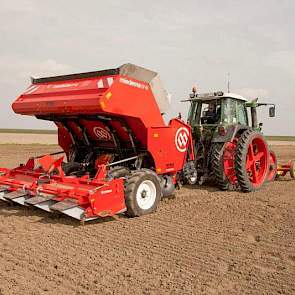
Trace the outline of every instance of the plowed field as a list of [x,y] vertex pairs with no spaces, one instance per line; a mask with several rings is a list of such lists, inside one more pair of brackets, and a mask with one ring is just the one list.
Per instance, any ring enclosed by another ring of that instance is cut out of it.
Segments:
[[[220,192],[212,186],[199,186],[184,187],[176,193],[176,198],[162,201],[157,213],[139,218],[129,219],[122,216],[89,223],[83,226],[67,217],[58,218],[41,211],[15,206],[9,206],[5,203],[0,203],[0,294],[242,294],[295,294],[295,182],[288,177],[268,185],[259,192],[247,194],[236,192]],[[0,145],[0,166],[11,167],[30,156],[59,150],[54,146],[31,145],[33,146]],[[291,146],[275,146],[275,150],[283,161],[295,157],[295,148]]]

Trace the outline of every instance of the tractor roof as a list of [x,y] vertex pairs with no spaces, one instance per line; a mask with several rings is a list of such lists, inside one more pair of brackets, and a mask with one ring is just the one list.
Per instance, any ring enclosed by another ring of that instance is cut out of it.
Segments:
[[247,102],[248,100],[244,97],[238,94],[232,93],[225,93],[224,92],[223,97],[227,97],[236,99],[240,100],[245,101]]
[[247,102],[248,100],[242,96],[234,93],[225,93],[222,91],[216,91],[218,92],[196,94],[198,95],[197,96],[187,100],[201,100],[203,101],[216,100],[224,98],[231,98],[244,101]]

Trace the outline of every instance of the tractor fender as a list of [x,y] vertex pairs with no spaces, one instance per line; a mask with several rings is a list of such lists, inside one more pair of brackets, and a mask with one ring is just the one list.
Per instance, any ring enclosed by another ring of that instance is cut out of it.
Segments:
[[235,138],[236,134],[244,132],[246,130],[251,129],[249,126],[245,125],[232,125],[225,127],[226,131],[225,135],[221,135],[217,132],[216,136],[214,137],[212,141],[213,143],[217,143],[230,142]]

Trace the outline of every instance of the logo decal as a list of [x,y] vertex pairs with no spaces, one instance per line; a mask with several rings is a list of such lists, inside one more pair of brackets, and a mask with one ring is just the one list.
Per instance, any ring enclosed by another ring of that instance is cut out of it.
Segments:
[[175,143],[176,147],[179,152],[185,152],[187,147],[187,145],[189,138],[189,132],[187,128],[183,127],[182,127],[178,129],[175,136]]
[[97,138],[101,140],[110,140],[111,138],[111,136],[107,130],[103,128],[99,127],[94,127],[93,130],[94,133]]
[[120,77],[119,82],[130,86],[145,90],[148,90],[148,86],[133,80]]
[[64,88],[75,87],[79,86],[79,83],[66,83],[62,84],[52,85],[52,88]]

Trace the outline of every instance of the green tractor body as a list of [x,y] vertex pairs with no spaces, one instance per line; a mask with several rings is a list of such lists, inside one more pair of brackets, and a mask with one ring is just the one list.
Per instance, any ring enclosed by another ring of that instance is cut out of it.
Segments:
[[244,191],[252,191],[260,188],[266,180],[271,178],[270,170],[276,169],[271,162],[275,155],[268,150],[268,146],[261,132],[262,124],[257,122],[257,107],[270,105],[269,113],[271,117],[275,117],[275,106],[272,104],[262,103],[258,103],[257,99],[249,102],[243,97],[238,94],[220,92],[202,94],[192,93],[187,101],[190,101],[190,107],[188,117],[188,122],[192,129],[193,138],[195,149],[195,159],[194,163],[188,163],[183,171],[188,183],[193,183],[198,181],[201,185],[208,178],[213,176],[219,188],[226,190],[233,189],[239,187]]

